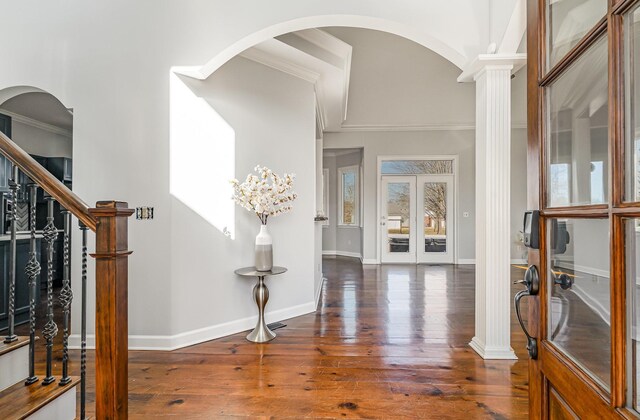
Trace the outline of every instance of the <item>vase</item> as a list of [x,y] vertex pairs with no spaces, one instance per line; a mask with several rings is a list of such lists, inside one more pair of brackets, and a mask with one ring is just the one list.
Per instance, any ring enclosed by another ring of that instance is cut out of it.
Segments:
[[267,229],[267,225],[261,225],[259,234],[256,236],[255,245],[255,266],[257,271],[269,271],[272,269],[273,265],[272,238]]

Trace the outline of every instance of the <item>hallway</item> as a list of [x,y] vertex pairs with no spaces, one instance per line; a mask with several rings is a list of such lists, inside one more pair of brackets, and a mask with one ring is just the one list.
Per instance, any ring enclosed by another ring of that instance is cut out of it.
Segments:
[[[324,258],[324,271],[328,278],[324,287],[320,310],[316,313],[286,321],[287,327],[277,331],[278,337],[271,344],[257,345],[246,341],[244,333],[171,352],[129,351],[129,413],[132,419],[177,415],[183,418],[434,418],[512,419],[527,418],[527,366],[523,336],[513,321],[513,344],[520,360],[514,363],[507,361],[482,361],[467,345],[473,334],[473,266],[419,266],[411,265],[361,266],[357,260],[341,257]],[[89,375],[89,401],[93,400],[93,374]],[[93,372],[93,352],[89,352],[89,372]],[[516,279],[522,272],[514,267],[513,275]]]

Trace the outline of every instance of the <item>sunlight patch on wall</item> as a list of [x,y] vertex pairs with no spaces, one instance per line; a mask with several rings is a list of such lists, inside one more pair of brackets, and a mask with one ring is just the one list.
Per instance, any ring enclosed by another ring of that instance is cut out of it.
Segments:
[[229,182],[235,175],[235,130],[202,98],[197,96],[172,70],[170,76],[170,193],[228,237],[235,239],[235,206],[231,199],[232,189]]

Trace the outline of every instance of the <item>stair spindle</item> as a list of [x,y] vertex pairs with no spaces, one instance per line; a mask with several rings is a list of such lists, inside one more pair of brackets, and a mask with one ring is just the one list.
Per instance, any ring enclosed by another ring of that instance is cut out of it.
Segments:
[[38,378],[35,374],[35,359],[36,305],[37,284],[36,280],[39,276],[41,271],[41,267],[37,257],[36,248],[37,244],[36,235],[36,203],[38,186],[35,184],[29,184],[29,196],[30,214],[29,218],[30,236],[30,244],[29,261],[26,267],[26,273],[29,280],[28,284],[29,292],[29,323],[30,327],[29,356],[29,376],[26,380],[26,386],[38,382]]
[[88,229],[84,224],[80,223],[80,227],[82,234],[82,265],[81,288],[81,380],[80,419],[83,420],[86,418],[86,323],[87,301],[87,233]]
[[62,288],[60,292],[60,302],[63,309],[63,350],[62,373],[62,377],[58,383],[62,386],[72,381],[68,374],[68,345],[70,317],[70,310],[73,297],[70,278],[70,255],[71,213],[66,210],[62,211],[64,219],[63,244],[63,273]]
[[53,264],[54,242],[59,234],[54,223],[54,197],[47,197],[47,223],[43,231],[43,237],[47,243],[47,322],[42,332],[46,342],[46,376],[43,380],[43,385],[47,385],[54,382],[55,378],[52,374],[52,368],[53,338],[58,334],[58,329],[54,320],[53,301],[53,275],[54,271]]
[[[15,333],[15,301],[16,279],[16,261],[17,255],[16,251],[17,247],[16,229],[17,217],[17,199],[20,186],[18,182],[18,167],[12,164],[11,171],[12,176],[9,181],[10,195],[12,205],[11,207],[10,220],[9,277],[8,312],[8,332],[4,342],[9,343],[16,341],[18,337]],[[2,228],[4,231],[4,221],[2,221]]]

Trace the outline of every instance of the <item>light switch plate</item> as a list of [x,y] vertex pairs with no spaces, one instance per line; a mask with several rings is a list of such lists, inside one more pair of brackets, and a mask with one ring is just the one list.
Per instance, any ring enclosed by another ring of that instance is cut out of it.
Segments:
[[136,210],[136,219],[139,220],[149,220],[153,219],[154,212],[154,208],[145,206],[146,207],[137,207]]

